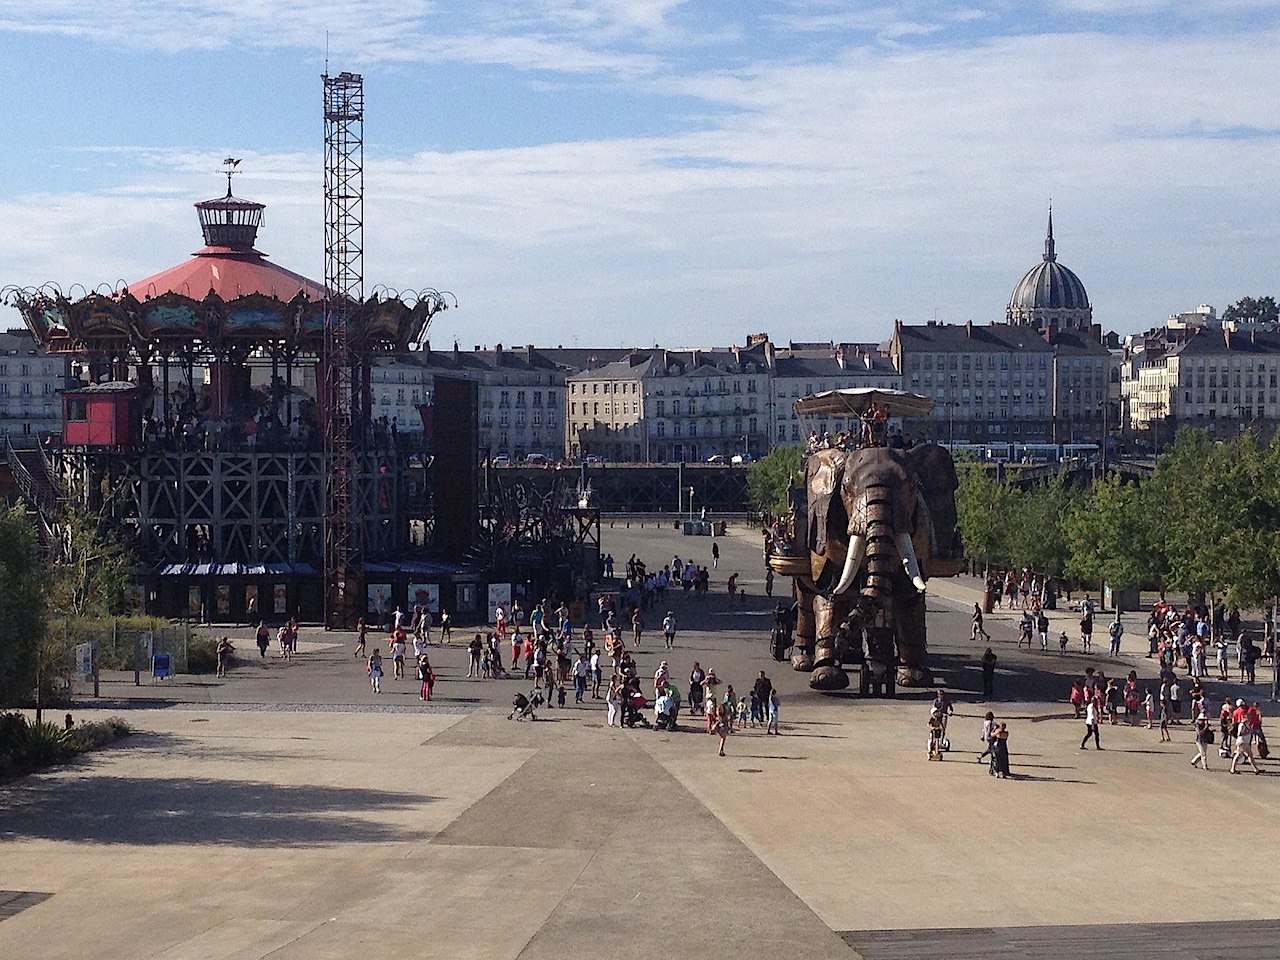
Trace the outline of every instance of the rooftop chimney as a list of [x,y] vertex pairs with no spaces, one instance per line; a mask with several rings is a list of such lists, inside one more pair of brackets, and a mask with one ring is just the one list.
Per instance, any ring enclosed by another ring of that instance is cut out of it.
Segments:
[[973,332],[973,325],[971,317],[970,319],[966,320],[965,326],[966,332],[966,336],[971,339]]

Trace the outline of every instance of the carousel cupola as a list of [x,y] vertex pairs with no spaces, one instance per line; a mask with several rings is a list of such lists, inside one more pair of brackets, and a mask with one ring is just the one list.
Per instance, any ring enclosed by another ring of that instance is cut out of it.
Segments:
[[233,197],[231,181],[240,160],[229,158],[223,162],[227,179],[227,189],[224,197],[195,203],[206,247],[248,251],[254,248],[265,204]]

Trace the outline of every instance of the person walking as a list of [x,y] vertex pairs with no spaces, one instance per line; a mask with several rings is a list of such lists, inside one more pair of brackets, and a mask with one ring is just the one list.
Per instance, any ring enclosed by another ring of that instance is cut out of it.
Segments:
[[365,656],[366,650],[366,644],[368,628],[365,619],[362,617],[357,620],[357,631],[358,641],[354,651],[354,656],[358,658]]
[[467,677],[480,676],[481,672],[481,663],[483,648],[483,644],[480,633],[476,633],[473,638],[468,644],[469,664]]
[[766,734],[780,735],[779,714],[780,699],[776,689],[771,689],[768,704],[768,721],[766,727]]
[[591,679],[591,695],[592,699],[601,699],[602,697],[600,690],[602,683],[601,651],[597,648],[592,651],[589,662]]
[[420,701],[431,701],[435,677],[427,655],[423,653],[417,657],[417,678],[420,683]]
[[719,739],[719,745],[718,756],[725,757],[725,744],[732,725],[732,721],[727,705],[719,704],[714,719],[714,731]]
[[393,676],[395,680],[404,679],[404,666],[406,651],[406,640],[402,630],[398,630],[391,639],[393,662]]
[[578,657],[573,666],[574,700],[575,704],[583,703],[587,686],[587,682],[591,669],[585,653],[580,651]]
[[231,655],[232,649],[232,645],[228,636],[224,636],[218,641],[215,652],[217,667],[217,678],[225,678]]
[[752,692],[757,703],[761,719],[767,719],[767,714],[769,707],[769,699],[774,689],[771,681],[764,670],[760,670],[758,676],[753,685]]
[[989,643],[991,639],[984,629],[983,620],[983,614],[979,604],[975,602],[972,620],[971,640],[977,641],[980,636],[985,641]]
[[1207,715],[1202,712],[1197,715],[1195,722],[1195,736],[1196,754],[1190,761],[1193,766],[1199,764],[1204,772],[1209,770],[1208,762],[1209,756],[1208,746],[1211,742],[1212,732]]
[[981,763],[985,758],[994,764],[994,750],[998,725],[992,712],[988,711],[985,715],[982,728],[981,739],[984,743],[984,751],[978,755],[977,762]]
[[1092,603],[1087,597],[1082,605],[1083,613],[1080,622],[1080,628],[1082,648],[1082,652],[1087,654],[1091,652],[1091,640],[1093,624],[1093,612]]
[[639,606],[635,606],[631,619],[633,635],[633,645],[638,648],[641,644],[641,640],[644,628],[644,620]]
[[1079,749],[1085,749],[1088,741],[1092,735],[1097,750],[1101,750],[1099,735],[1099,714],[1097,697],[1089,697],[1085,706],[1085,718],[1086,730]]
[[663,620],[662,624],[666,648],[670,650],[674,648],[674,639],[676,632],[676,618],[673,611],[669,610]]
[[718,569],[718,564],[720,557],[720,552],[718,544],[713,542],[711,551],[712,561],[712,569]]
[[1110,642],[1110,655],[1117,656],[1120,654],[1121,641],[1124,631],[1119,612],[1117,612],[1116,618],[1110,625],[1108,631]]
[[372,689],[375,694],[381,694],[381,681],[383,677],[383,660],[380,654],[380,650],[376,648],[373,653],[368,659],[367,666],[367,673],[370,679]]
[[1230,773],[1234,774],[1238,773],[1237,766],[1242,762],[1248,764],[1256,774],[1262,773],[1254,760],[1254,741],[1256,733],[1249,721],[1249,712],[1243,699],[1237,699],[1233,717],[1235,725],[1235,747],[1230,767]]
[[993,757],[992,774],[999,778],[1006,779],[1010,777],[1010,757],[1008,743],[1008,735],[1007,724],[1002,722],[997,729]]
[[260,621],[257,628],[256,635],[256,643],[259,650],[261,659],[265,659],[266,651],[270,643],[270,632],[263,621]]
[[606,702],[608,714],[607,721],[607,726],[613,727],[615,719],[619,719],[619,726],[621,726],[619,715],[623,697],[622,683],[619,676],[615,671],[612,675],[606,694]]
[[1050,626],[1050,622],[1046,612],[1041,608],[1036,615],[1036,626],[1042,653],[1048,651],[1048,635]]
[[998,658],[994,653],[991,647],[987,647],[981,660],[983,691],[983,698],[989,700],[994,698],[994,681],[996,665]]

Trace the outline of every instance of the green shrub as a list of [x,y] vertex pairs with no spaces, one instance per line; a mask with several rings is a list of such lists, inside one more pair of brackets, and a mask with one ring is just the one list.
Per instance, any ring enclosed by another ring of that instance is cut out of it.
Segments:
[[63,762],[78,751],[65,730],[52,723],[29,721],[26,726],[25,736],[16,757],[24,769],[33,770]]
[[86,722],[68,731],[69,742],[77,752],[86,752],[108,744],[121,737],[134,733],[133,728],[121,718],[114,717],[109,719]]
[[116,717],[85,723],[68,731],[52,723],[30,720],[20,713],[0,713],[0,777],[22,774],[64,762],[73,756],[103,746],[134,731],[124,719]]
[[192,674],[204,674],[216,672],[217,662],[216,653],[217,639],[206,636],[193,636],[188,645],[187,657],[188,661],[188,672]]

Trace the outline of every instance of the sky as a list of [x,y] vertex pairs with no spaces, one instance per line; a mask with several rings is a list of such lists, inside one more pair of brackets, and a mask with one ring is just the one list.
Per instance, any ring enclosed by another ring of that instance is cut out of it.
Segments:
[[[433,320],[432,346],[508,344],[634,346],[722,346],[765,331],[776,340],[887,340],[894,321],[1001,322],[1012,287],[1042,256],[1047,204],[1052,200],[1058,260],[1082,277],[1100,324],[1126,334],[1207,302],[1221,309],[1243,296],[1277,294],[1280,181],[1280,4],[1255,0],[1085,0],[857,3],[822,0],[267,0],[0,0],[0,74],[5,86],[5,162],[0,168],[0,285],[107,285],[141,278],[180,261],[201,245],[192,202],[221,194],[220,160],[242,157],[235,193],[268,204],[258,247],[287,268],[323,278],[321,73],[351,70],[365,77],[365,288],[449,290],[459,305]],[[0,324],[18,325],[17,312],[1,308]]]

